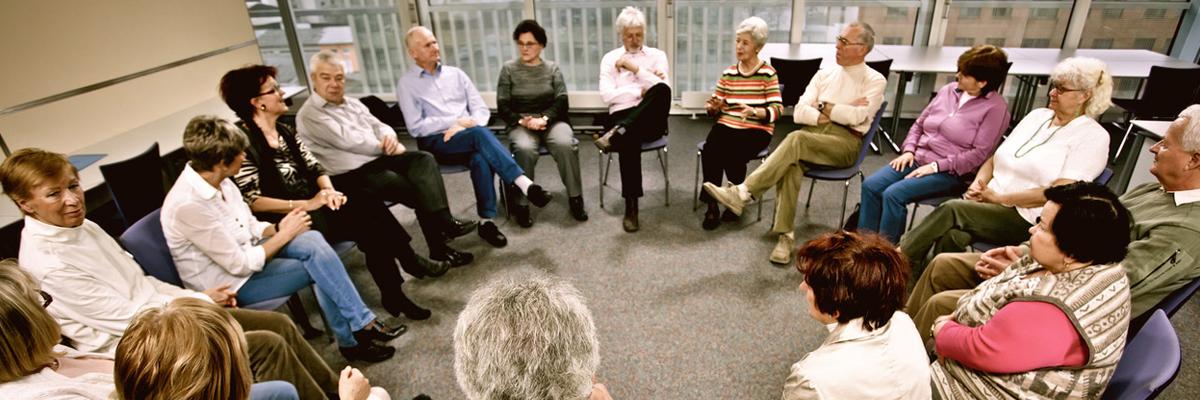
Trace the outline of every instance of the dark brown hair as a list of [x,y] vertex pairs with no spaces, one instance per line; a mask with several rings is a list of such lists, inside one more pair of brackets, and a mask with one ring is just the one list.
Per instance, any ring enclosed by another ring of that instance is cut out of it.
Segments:
[[899,310],[904,303],[910,268],[906,259],[887,239],[875,234],[841,231],[822,235],[804,244],[797,252],[797,269],[804,275],[804,279],[813,292],[817,309],[825,314],[834,315],[841,324],[857,318],[863,318],[864,329],[871,331],[888,323],[895,311]]
[[221,79],[219,87],[220,95],[229,108],[243,121],[253,121],[254,109],[251,100],[259,96],[262,84],[270,77],[277,77],[277,70],[274,66],[258,65],[252,65],[227,72]]
[[988,44],[972,46],[958,58],[957,65],[958,71],[979,81],[986,81],[987,83],[981,90],[981,95],[985,95],[990,92],[995,90],[1004,83],[1009,66],[1006,53],[998,47]]

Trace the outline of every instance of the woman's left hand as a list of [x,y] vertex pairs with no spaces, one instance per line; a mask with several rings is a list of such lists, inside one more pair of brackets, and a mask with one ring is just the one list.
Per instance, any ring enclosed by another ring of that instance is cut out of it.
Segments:
[[1006,205],[1006,203],[1003,195],[999,194],[989,187],[990,188],[984,188],[979,194],[977,200],[981,202],[986,203],[1001,205]]
[[918,178],[936,173],[935,166],[937,164],[931,163],[922,166],[912,171],[904,177],[905,179]]
[[343,193],[330,188],[328,189],[324,189],[317,193],[312,200],[312,202],[322,205],[331,209],[332,210],[337,210],[349,200]]

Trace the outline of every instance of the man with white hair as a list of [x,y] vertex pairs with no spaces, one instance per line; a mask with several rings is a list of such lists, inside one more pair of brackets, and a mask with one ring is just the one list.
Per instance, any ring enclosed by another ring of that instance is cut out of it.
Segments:
[[414,209],[429,248],[431,259],[449,262],[452,267],[468,264],[474,259],[471,253],[458,251],[448,246],[447,241],[475,230],[478,222],[457,220],[450,213],[444,184],[435,159],[429,152],[407,150],[399,141],[394,129],[377,119],[360,100],[345,96],[345,79],[344,58],[325,49],[311,57],[309,68],[314,95],[304,103],[297,115],[297,128],[299,136],[329,173],[336,187],[361,187],[378,198],[403,204]]
[[599,365],[599,342],[592,316],[583,297],[576,288],[563,280],[539,273],[534,275],[496,280],[475,291],[460,314],[453,336],[455,373],[460,387],[469,400],[527,399],[532,400],[611,400],[605,385],[595,382],[595,373]]
[[624,45],[603,55],[600,68],[599,89],[603,100],[609,107],[608,131],[595,139],[595,144],[600,150],[616,152],[619,156],[619,165],[625,208],[623,228],[626,232],[634,232],[640,229],[638,218],[638,200],[643,194],[641,170],[641,144],[658,140],[666,133],[672,91],[669,85],[669,65],[665,52],[644,45],[646,19],[642,11],[633,7],[625,7],[615,21],[615,29]]
[[[1130,212],[1134,222],[1131,232],[1133,236],[1126,257],[1122,263],[1131,286],[1132,306],[1131,314],[1137,319],[1169,294],[1200,277],[1200,105],[1191,105],[1181,112],[1161,140],[1149,150],[1155,155],[1150,171],[1158,180],[1136,186],[1121,196],[1120,201]],[[955,308],[958,298],[983,281],[996,275],[1030,250],[1027,244],[997,248],[984,253],[942,253],[934,258],[918,280],[906,307],[922,336],[928,338],[932,324],[940,316],[950,314]]]
[[478,214],[483,220],[478,229],[480,236],[495,247],[504,247],[508,240],[491,220],[497,213],[496,189],[494,183],[494,174],[498,174],[505,183],[515,185],[536,207],[544,207],[551,200],[543,188],[533,182],[516,163],[509,152],[486,126],[490,117],[490,111],[470,79],[461,69],[441,64],[439,43],[433,33],[423,26],[416,26],[408,30],[405,37],[409,55],[414,59],[416,66],[400,78],[396,90],[396,97],[410,134],[417,140],[418,147],[433,154],[440,163],[466,165],[470,168],[476,198]]
[[790,133],[777,147],[759,168],[749,175],[742,184],[719,187],[709,181],[703,185],[707,193],[735,214],[740,215],[746,203],[754,201],[774,185],[777,194],[775,219],[772,231],[780,236],[769,258],[772,263],[788,264],[794,251],[794,216],[804,172],[810,165],[843,168],[854,164],[876,113],[881,106],[887,82],[886,78],[865,64],[866,55],[873,49],[874,31],[867,23],[853,22],[848,25],[837,38],[836,47],[837,68],[828,68],[818,71],[804,91],[795,107],[793,122],[804,127]]

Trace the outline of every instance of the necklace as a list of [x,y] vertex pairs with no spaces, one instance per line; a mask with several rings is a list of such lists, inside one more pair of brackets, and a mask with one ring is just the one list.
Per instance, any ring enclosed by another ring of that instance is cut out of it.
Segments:
[[1053,138],[1055,134],[1069,123],[1069,122],[1058,127],[1049,133],[1046,139],[1025,151],[1025,146],[1029,144],[1041,131],[1049,126],[1054,117],[1053,115],[1045,121],[1031,137],[1024,142],[1014,153],[1014,157],[1021,158],[1028,154],[1037,148],[1045,144]]

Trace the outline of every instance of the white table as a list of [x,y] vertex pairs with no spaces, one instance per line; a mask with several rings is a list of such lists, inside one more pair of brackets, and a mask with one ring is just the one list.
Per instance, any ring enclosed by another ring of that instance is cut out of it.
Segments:
[[1155,157],[1148,150],[1166,135],[1167,130],[1173,121],[1135,120],[1130,121],[1141,140],[1141,145],[1136,151],[1132,148],[1124,156],[1123,167],[1114,188],[1122,193],[1129,188],[1147,182],[1154,182],[1158,181],[1149,171]]

